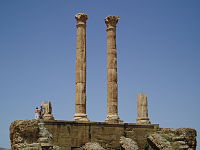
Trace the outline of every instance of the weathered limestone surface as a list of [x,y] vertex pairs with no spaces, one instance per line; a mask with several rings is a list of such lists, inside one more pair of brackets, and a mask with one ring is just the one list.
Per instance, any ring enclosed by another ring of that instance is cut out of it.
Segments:
[[80,149],[86,143],[98,143],[99,145],[107,150],[111,150],[116,149],[121,147],[120,140],[120,136],[124,136],[133,140],[138,144],[139,149],[142,149],[147,142],[146,137],[150,134],[155,133],[158,129],[158,125],[147,125],[125,124],[109,124],[101,122],[90,122],[86,123],[67,121],[47,121],[49,122],[45,122],[45,127],[52,133],[53,137],[52,144],[60,146],[62,150],[72,150],[70,149],[76,150]]
[[170,150],[172,150],[172,147],[169,141],[163,137],[159,134],[155,133],[156,134],[152,134],[148,137],[148,141],[152,148],[155,149]]
[[118,114],[118,89],[117,70],[117,60],[116,41],[116,24],[118,23],[119,17],[117,16],[109,16],[105,18],[105,22],[107,27],[107,66],[107,115],[106,122],[111,123],[119,123],[120,121]]
[[44,122],[42,121],[38,123],[39,127],[39,139],[37,140],[41,145],[41,147],[45,146],[46,147],[52,147],[53,145],[51,143],[52,139],[53,141],[53,136],[52,135],[44,126]]
[[122,147],[126,150],[138,150],[139,149],[137,143],[133,140],[129,138],[127,138],[123,136],[120,138],[120,143]]
[[23,142],[30,143],[37,142],[37,140],[39,136],[39,132],[38,121],[36,120],[18,120],[16,121],[15,121],[11,124],[10,129],[10,133],[11,143],[12,145],[18,143],[25,143]]
[[58,146],[50,144],[53,139],[52,135],[44,126],[43,120],[17,120],[13,122],[10,127],[10,133],[11,149],[14,150],[42,150],[46,148],[54,150],[58,150],[61,148]]
[[147,95],[143,93],[139,94],[138,93],[137,100],[137,110],[138,114],[137,119],[137,124],[150,124],[150,122],[148,116],[148,104]]
[[128,149],[137,149],[136,145],[138,146],[138,150],[171,150],[196,150],[196,130],[188,128],[172,129],[162,129],[157,126],[159,125],[142,125],[125,123],[123,124],[109,124],[101,122],[89,122],[85,123],[69,121],[46,121],[42,124],[38,123],[38,121],[32,120],[28,121],[16,121],[11,124],[10,129],[10,136],[12,148],[14,150],[19,150],[23,149],[28,150],[40,150],[44,148],[45,144],[51,149],[70,150],[79,150],[87,147],[89,149],[100,147],[109,150],[117,149],[121,148]]
[[87,15],[83,13],[80,13],[75,16],[77,22],[77,26],[76,45],[76,88],[75,107],[75,111],[74,120],[77,121],[89,121],[86,114],[86,21],[88,18],[88,16]]
[[36,120],[17,120],[12,123],[10,127],[10,139],[12,147],[12,149],[18,150],[19,149],[23,147],[23,145],[29,144],[33,144],[33,147],[38,147],[38,145],[36,144],[35,145],[32,143],[36,143],[39,137],[39,130],[38,121]]
[[50,101],[46,101],[48,102],[43,102],[41,106],[42,106],[41,119],[48,120],[54,120],[54,118],[52,112],[52,106]]
[[90,142],[88,143],[87,143],[79,149],[83,150],[106,150],[97,143],[94,143]]
[[168,128],[164,128],[159,131],[155,133],[148,136],[147,140],[151,148],[155,149],[170,150],[195,150],[196,148],[196,130],[189,128],[182,128],[176,129]]
[[127,126],[125,129],[125,134],[126,132],[125,137],[128,138],[129,138],[135,141],[137,144],[139,148],[139,150],[145,149],[144,148],[146,144],[147,146],[147,139],[148,135],[152,134],[156,132],[158,131],[156,130],[160,130],[154,125],[153,126],[157,129],[152,130],[151,125],[138,125],[138,127],[145,127],[143,128],[134,128],[130,126]]

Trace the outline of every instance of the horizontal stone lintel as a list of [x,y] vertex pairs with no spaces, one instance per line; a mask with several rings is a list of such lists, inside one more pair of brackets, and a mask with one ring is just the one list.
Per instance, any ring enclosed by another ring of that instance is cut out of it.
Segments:
[[150,128],[152,129],[159,128],[159,124],[153,124],[145,125],[141,125],[134,123],[126,123],[114,124],[103,122],[83,122],[69,121],[59,120],[56,120],[52,121],[45,121],[43,122],[47,125],[67,125],[82,126],[97,126],[112,127],[121,127],[125,128],[123,127],[128,128],[128,127],[135,128]]

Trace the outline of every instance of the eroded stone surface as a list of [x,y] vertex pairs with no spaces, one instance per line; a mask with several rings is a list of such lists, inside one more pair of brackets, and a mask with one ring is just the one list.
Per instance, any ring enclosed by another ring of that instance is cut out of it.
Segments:
[[57,150],[61,147],[54,145],[53,146],[51,142],[53,139],[53,137],[51,133],[44,127],[44,123],[40,121],[43,121],[41,120],[17,120],[12,123],[10,127],[10,133],[11,149],[14,150],[43,150],[43,149],[48,147],[48,148],[53,150],[53,149]]
[[137,143],[133,140],[129,138],[127,138],[123,136],[121,137],[120,138],[120,143],[122,147],[126,150],[139,150]]
[[15,144],[24,143],[30,144],[35,143],[37,143],[37,141],[39,137],[39,130],[38,121],[36,120],[17,120],[13,122],[10,127],[10,138],[11,144],[14,148],[15,146]]
[[148,116],[148,102],[147,95],[143,93],[139,94],[138,93],[137,100],[137,124],[150,124],[150,122]]
[[147,140],[148,140],[149,143],[153,149],[169,150],[173,150],[172,149],[171,145],[169,141],[159,134],[155,133],[155,134],[150,135]]
[[88,18],[89,17],[85,14],[83,13],[78,13],[75,17],[77,22],[77,26],[76,45],[76,87],[75,106],[75,111],[74,120],[77,121],[89,121],[86,114],[86,22]]
[[152,149],[169,150],[195,150],[196,148],[196,131],[193,129],[187,128],[183,128],[177,129],[165,128],[167,129],[162,129],[159,131],[155,133],[148,136],[147,140]]
[[116,40],[116,24],[118,23],[119,17],[117,16],[109,16],[105,18],[105,22],[107,27],[107,66],[107,117],[105,121],[108,123],[119,123],[121,122],[118,115],[118,90],[117,71],[117,59]]
[[188,128],[174,129],[161,129],[156,125],[148,125],[126,124],[109,124],[101,122],[92,122],[85,123],[65,121],[46,121],[42,124],[37,121],[30,120],[28,121],[16,121],[12,123],[10,128],[11,134],[11,140],[12,148],[16,150],[22,150],[20,149],[30,150],[24,148],[30,148],[34,150],[39,150],[44,146],[50,146],[48,147],[55,150],[58,145],[57,149],[64,150],[79,149],[87,143],[97,143],[103,148],[107,150],[119,149],[121,145],[124,149],[133,148],[137,145],[139,150],[158,150],[164,150],[168,149],[179,150],[195,150],[196,146],[196,130]]
[[38,142],[41,143],[42,147],[43,145],[51,147],[52,146],[51,143],[52,139],[53,141],[53,137],[52,134],[47,130],[48,129],[44,127],[44,123],[42,122],[40,122],[38,123],[39,127],[39,137]]
[[52,105],[50,101],[46,101],[48,102],[43,102],[41,106],[42,107],[41,118],[41,119],[48,120],[54,120],[54,118],[52,112]]
[[95,143],[92,142],[88,142],[90,143],[86,143],[85,145],[81,147],[81,150],[106,150],[101,146],[99,145],[101,144],[94,142]]

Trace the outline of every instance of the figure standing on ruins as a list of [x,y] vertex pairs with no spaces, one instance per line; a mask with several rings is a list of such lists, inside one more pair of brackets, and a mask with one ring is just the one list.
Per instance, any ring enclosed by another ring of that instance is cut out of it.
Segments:
[[39,115],[40,109],[39,111],[38,107],[36,107],[35,112],[35,119],[39,119]]

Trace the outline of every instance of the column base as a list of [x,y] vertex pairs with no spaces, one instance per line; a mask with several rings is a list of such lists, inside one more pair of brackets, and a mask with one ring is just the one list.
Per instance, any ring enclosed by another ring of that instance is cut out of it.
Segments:
[[74,121],[83,122],[88,122],[91,120],[88,119],[86,114],[79,113],[75,113],[74,117]]
[[150,118],[140,118],[142,119],[137,119],[136,124],[151,124],[150,120],[148,119]]
[[123,123],[122,119],[121,121],[118,115],[107,115],[107,117],[105,121],[107,123],[114,124],[118,124]]
[[47,120],[55,120],[52,114],[44,114],[42,118],[42,119]]

